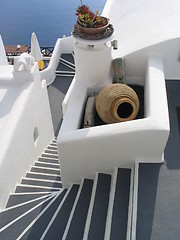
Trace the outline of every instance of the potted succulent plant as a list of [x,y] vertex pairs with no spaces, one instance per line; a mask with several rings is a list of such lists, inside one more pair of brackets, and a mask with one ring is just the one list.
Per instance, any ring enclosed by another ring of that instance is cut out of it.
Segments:
[[97,13],[93,13],[90,9],[89,6],[83,4],[81,0],[81,4],[76,10],[76,15],[78,16],[76,25],[79,31],[85,34],[90,35],[94,35],[99,34],[105,32],[107,28],[109,25],[109,19],[105,17],[103,17],[99,15],[101,13],[98,11],[95,12]]

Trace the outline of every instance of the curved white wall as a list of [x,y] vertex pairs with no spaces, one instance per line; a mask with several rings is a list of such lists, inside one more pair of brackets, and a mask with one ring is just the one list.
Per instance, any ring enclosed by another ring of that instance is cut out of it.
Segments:
[[121,0],[108,0],[103,11],[102,15],[109,17],[111,22],[114,26],[115,30],[115,37],[119,42],[119,47],[117,51],[113,53],[115,57],[116,56],[123,56],[146,47],[166,40],[175,38],[180,37],[180,30],[179,26],[180,20],[180,0],[174,0],[173,1],[167,0],[153,0],[149,1],[143,0],[136,0],[138,1],[128,0],[125,1]]
[[[93,177],[97,171],[104,172],[111,172],[116,167],[132,167],[136,161],[151,162],[162,162],[164,149],[169,135],[169,122],[164,75],[162,62],[161,58],[151,57],[147,66],[147,76],[145,80],[145,118],[116,124],[110,124],[84,129],[79,129],[81,119],[85,102],[87,97],[87,86],[78,85],[73,89],[60,131],[58,137],[58,148],[60,155],[60,161],[62,172],[62,177],[63,185],[66,187],[75,182],[79,182],[82,177]],[[81,91],[81,95],[77,94]],[[157,104],[158,101],[162,104]]]
[[[13,78],[5,79],[3,74],[0,73],[0,96],[1,100],[0,105],[0,128],[1,132],[0,139],[0,151],[1,149],[0,160],[0,209],[4,208],[7,202],[9,194],[14,191],[17,183],[19,183],[22,177],[38,157],[52,140],[54,136],[46,85],[45,81],[41,79],[38,68],[37,63],[31,67],[31,71],[27,72],[26,70],[20,71],[9,71],[9,75]],[[7,66],[9,70],[9,66]]]
[[134,52],[125,56],[124,57],[125,60],[126,76],[129,82],[133,83],[133,81],[139,79],[140,83],[142,82],[143,83],[146,72],[146,67],[148,60],[148,56],[150,55],[161,56],[163,62],[165,79],[180,79],[180,57],[179,59],[180,53],[180,38],[176,38],[174,39],[170,39],[165,41],[142,49]]

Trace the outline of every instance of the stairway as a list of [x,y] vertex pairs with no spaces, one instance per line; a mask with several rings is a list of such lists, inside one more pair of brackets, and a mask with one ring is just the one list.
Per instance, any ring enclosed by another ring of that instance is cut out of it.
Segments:
[[75,69],[74,58],[72,54],[62,54],[60,58],[59,64],[56,70],[56,76],[63,77],[74,77],[75,73]]
[[113,174],[97,173],[94,180],[90,179],[82,179],[80,185],[74,184],[67,189],[63,189],[60,176],[59,162],[57,152],[56,140],[53,141],[35,163],[17,187],[15,193],[11,194],[8,201],[6,209],[0,212],[0,240],[7,240],[21,239],[26,240],[37,240],[41,239],[52,240],[59,240],[63,239],[70,240],[95,240],[108,239],[106,240],[127,239],[127,229],[130,229],[131,215],[129,212],[129,204],[132,200],[131,199],[132,170],[120,168],[115,170]]

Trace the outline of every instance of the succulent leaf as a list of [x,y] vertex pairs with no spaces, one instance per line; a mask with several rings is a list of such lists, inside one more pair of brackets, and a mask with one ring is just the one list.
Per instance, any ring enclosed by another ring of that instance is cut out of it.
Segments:
[[89,7],[85,5],[81,5],[83,6],[79,6],[76,10],[76,15],[79,16],[79,14],[89,14],[91,12]]
[[79,6],[76,10],[76,14],[78,17],[77,21],[80,25],[90,28],[97,28],[98,26],[102,26],[106,24],[99,15],[100,13],[98,9],[95,14],[90,10],[89,6],[82,4],[82,0],[81,1],[81,6]]

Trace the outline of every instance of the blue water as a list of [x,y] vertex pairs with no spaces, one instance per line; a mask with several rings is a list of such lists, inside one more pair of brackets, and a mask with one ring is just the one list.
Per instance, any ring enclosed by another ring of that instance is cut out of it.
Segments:
[[[30,44],[31,35],[32,31],[36,33],[40,46],[54,46],[57,38],[62,37],[65,33],[66,37],[70,35],[77,18],[75,14],[75,10],[80,4],[80,0],[64,0],[66,1],[58,0],[0,0],[0,33],[2,37],[3,41],[5,45]],[[84,0],[83,3],[88,4],[93,11],[99,10],[102,11],[105,4],[106,0],[100,0],[96,1],[90,0]]]

